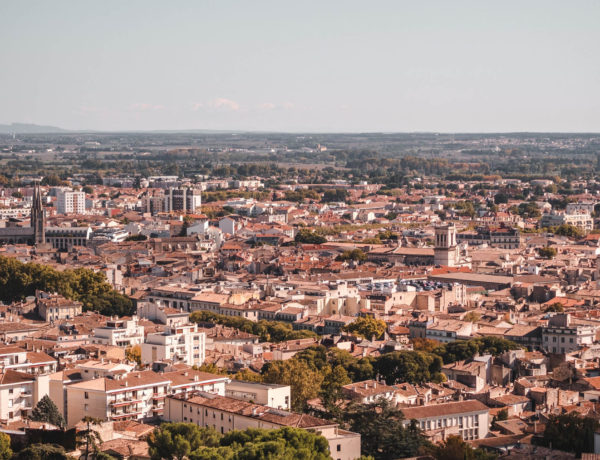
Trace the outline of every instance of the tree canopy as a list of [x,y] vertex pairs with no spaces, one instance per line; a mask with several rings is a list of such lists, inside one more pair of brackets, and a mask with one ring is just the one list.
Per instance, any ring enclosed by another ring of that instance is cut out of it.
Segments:
[[159,460],[163,459],[172,460],[215,460],[219,459],[234,460],[260,459],[271,460],[303,459],[314,460],[323,460],[330,459],[328,440],[317,434],[304,429],[285,427],[277,430],[249,429],[241,431],[235,430],[222,435],[212,428],[199,427],[190,423],[164,423],[148,437],[149,450],[152,460]]
[[115,291],[107,281],[103,273],[84,268],[70,269],[59,271],[49,266],[35,263],[23,263],[14,258],[0,256],[0,299],[11,302],[24,299],[25,297],[35,295],[36,290],[58,293],[69,299],[82,302],[84,309],[97,311],[108,316],[113,315],[123,316],[134,314],[133,302],[127,297]]
[[326,238],[313,232],[309,229],[300,229],[296,235],[295,234],[295,239],[296,243],[311,244],[321,244],[327,242]]
[[70,458],[63,447],[55,444],[33,444],[21,450],[12,457],[12,460],[70,460]]
[[54,425],[58,427],[62,427],[65,425],[65,421],[54,402],[50,398],[47,394],[36,404],[29,417],[31,421],[46,422]]
[[367,339],[373,338],[378,339],[382,337],[387,328],[386,323],[382,320],[376,319],[370,316],[359,317],[351,323],[343,327],[343,331],[360,336]]
[[274,342],[279,342],[289,340],[294,340],[304,338],[316,337],[317,334],[311,331],[304,330],[298,331],[293,330],[291,324],[278,321],[271,321],[261,320],[257,322],[238,317],[233,317],[222,315],[207,311],[195,311],[190,316],[190,321],[200,323],[204,322],[222,324],[229,327],[233,327],[252,334],[259,336],[261,341]]
[[352,405],[343,415],[343,426],[353,431],[361,434],[361,450],[364,455],[370,455],[376,460],[385,460],[393,458],[415,457],[421,449],[431,445],[414,421],[404,427],[404,418],[401,412],[385,399],[381,399],[374,403]]
[[600,427],[600,422],[593,418],[580,416],[579,414],[571,412],[572,413],[557,415],[551,415],[545,429],[542,440],[542,443],[547,446],[551,445],[555,449],[576,453],[578,457],[584,452],[594,452],[594,434]]
[[9,460],[13,455],[11,448],[11,441],[10,437],[6,433],[0,432],[0,460]]

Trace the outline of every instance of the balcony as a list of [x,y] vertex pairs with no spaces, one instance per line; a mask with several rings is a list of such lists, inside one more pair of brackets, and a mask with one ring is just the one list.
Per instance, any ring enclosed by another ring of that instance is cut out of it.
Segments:
[[119,400],[110,402],[109,405],[113,407],[122,407],[134,404],[142,403],[143,401],[144,400],[137,399],[135,400]]
[[132,412],[114,413],[110,413],[110,418],[113,419],[118,419],[130,417],[136,417],[142,414],[142,411],[136,411]]

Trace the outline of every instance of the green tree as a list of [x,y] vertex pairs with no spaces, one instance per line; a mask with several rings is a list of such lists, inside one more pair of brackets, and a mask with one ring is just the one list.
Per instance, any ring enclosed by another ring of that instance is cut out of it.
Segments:
[[484,354],[491,354],[496,356],[510,350],[518,349],[519,347],[516,343],[502,338],[487,336],[466,341],[457,341],[441,345],[433,352],[442,357],[444,363],[450,363],[458,361],[471,359],[477,355]]
[[443,362],[441,357],[435,354],[418,351],[398,351],[384,354],[377,358],[373,365],[375,373],[381,375],[385,380],[388,385],[406,382],[414,384],[419,384],[431,381],[440,382],[444,379],[441,370]]
[[327,241],[324,237],[317,234],[313,232],[309,229],[300,229],[295,236],[295,242],[303,244],[321,244]]
[[474,311],[471,311],[467,313],[463,319],[464,321],[471,322],[476,322],[480,320],[481,319],[481,315],[478,313]]
[[504,204],[508,203],[509,197],[507,194],[503,193],[497,193],[494,197],[494,203],[497,204]]
[[488,453],[482,449],[474,449],[459,436],[452,435],[438,445],[430,449],[433,457],[437,460],[492,460],[498,457],[496,455]]
[[141,349],[140,345],[136,345],[126,348],[125,352],[125,356],[127,360],[137,363],[139,365],[143,364],[142,363],[141,356]]
[[349,250],[345,251],[341,254],[336,257],[336,260],[341,261],[347,261],[349,260],[362,262],[367,260],[367,256],[362,250],[358,249]]
[[543,247],[541,248],[537,248],[537,251],[540,256],[541,257],[547,259],[552,259],[557,255],[557,251],[556,248],[550,247]]
[[544,311],[545,313],[552,312],[559,312],[559,313],[564,311],[564,306],[563,304],[559,302],[555,302],[545,308]]
[[71,460],[63,447],[55,444],[33,444],[21,450],[12,457],[12,460]]
[[248,381],[253,382],[262,382],[264,377],[260,374],[254,372],[246,368],[245,368],[235,374],[233,378],[236,380]]
[[345,368],[339,364],[332,368],[328,367],[325,368],[323,382],[321,386],[320,396],[323,406],[326,410],[329,416],[334,419],[339,419],[341,411],[337,403],[343,398],[342,389],[343,386],[352,382]]
[[533,202],[526,202],[524,203],[520,203],[516,211],[521,217],[528,218],[537,218],[541,216],[541,212],[538,206]]
[[234,430],[225,434],[220,442],[221,446],[230,447],[237,451],[234,459],[238,460],[263,459],[289,459],[326,460],[330,459],[329,444],[324,437],[314,432],[298,428],[285,427],[277,430],[251,429],[240,431]]
[[163,423],[160,427],[156,428],[147,439],[149,450],[152,460],[159,460],[163,459],[174,460],[182,460],[201,447],[219,447],[220,436],[213,428],[203,427],[202,428],[190,423]]
[[291,406],[294,411],[301,412],[305,409],[307,400],[318,397],[323,379],[323,375],[318,371],[313,369],[304,361],[293,359],[282,361],[273,361],[265,364],[261,371],[264,381],[268,383],[274,383],[291,386]]
[[193,221],[192,217],[187,215],[183,217],[183,223],[180,231],[178,236],[182,237],[187,236],[187,229],[192,225]]
[[127,237],[125,241],[145,241],[149,238],[145,235],[141,234],[136,234],[138,235],[131,235]]
[[35,263],[29,263],[25,264],[16,259],[3,256],[0,256],[0,298],[10,302],[23,299],[28,296],[35,295],[36,289],[48,292],[56,292],[67,298],[82,302],[84,310],[94,310],[106,315],[130,315],[134,313],[133,302],[127,297],[115,291],[107,281],[103,273],[97,273],[89,269],[81,268],[59,271],[49,266]]
[[359,317],[354,321],[346,325],[342,328],[343,331],[360,336],[367,339],[373,338],[378,339],[382,337],[387,328],[386,323],[382,320],[376,319],[370,316],[363,317]]
[[85,424],[85,429],[81,430],[76,433],[76,443],[78,447],[85,447],[85,459],[89,458],[90,452],[90,447],[92,452],[97,453],[102,440],[100,434],[93,427],[103,424],[103,420],[94,417],[86,416],[81,421]]
[[553,228],[553,233],[560,236],[564,236],[572,238],[580,238],[584,236],[584,231],[579,228],[572,225],[567,224],[563,224],[554,229]]
[[54,402],[50,398],[47,394],[36,404],[29,416],[30,420],[49,423],[62,428],[65,424],[64,418],[63,418]]
[[96,453],[94,460],[117,460],[116,458],[105,452],[99,451],[101,452]]
[[11,441],[10,437],[6,433],[0,432],[0,460],[8,460],[12,457],[13,453],[11,449]]
[[549,420],[546,425],[542,440],[543,445],[547,446],[551,445],[555,449],[571,452],[574,452],[578,457],[584,452],[593,452],[594,446],[594,434],[600,427],[600,422],[594,418],[588,417],[583,417],[576,413],[572,412],[571,413],[558,415],[551,415]]
[[344,427],[361,434],[361,450],[363,454],[371,456],[376,460],[385,460],[396,458],[414,457],[422,449],[430,445],[425,436],[414,421],[404,427],[404,415],[388,401],[383,398],[374,403],[351,405],[343,415]]
[[504,409],[500,410],[492,419],[491,425],[492,429],[498,429],[496,422],[500,421],[504,421],[508,419],[509,413],[508,414],[508,409],[504,408]]

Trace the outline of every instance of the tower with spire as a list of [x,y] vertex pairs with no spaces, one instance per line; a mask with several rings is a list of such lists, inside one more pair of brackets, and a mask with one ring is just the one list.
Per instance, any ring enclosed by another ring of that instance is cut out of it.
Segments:
[[33,230],[33,243],[36,245],[45,243],[45,231],[44,212],[42,204],[42,199],[40,185],[37,181],[34,186],[33,198],[31,212],[31,227]]

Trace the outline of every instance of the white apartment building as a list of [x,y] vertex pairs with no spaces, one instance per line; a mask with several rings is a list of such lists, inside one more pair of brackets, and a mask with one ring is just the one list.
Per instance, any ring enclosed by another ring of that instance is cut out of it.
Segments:
[[60,190],[57,194],[57,214],[85,214],[85,193],[80,191],[65,190]]
[[162,333],[156,333],[148,334],[145,341],[141,346],[141,353],[142,363],[147,364],[153,363],[159,361],[164,361],[176,363],[183,363],[191,366],[203,364],[205,357],[206,336],[204,332],[198,332],[198,328],[197,324],[190,324],[167,327]]
[[11,422],[25,418],[31,411],[42,397],[48,394],[49,390],[49,375],[33,375],[28,373],[15,371],[9,369],[0,372],[0,419]]
[[165,306],[160,301],[150,302],[139,301],[137,305],[137,316],[140,318],[146,319],[173,327],[173,326],[182,325],[189,323],[189,312],[178,309]]
[[[126,374],[116,373],[111,377],[107,377],[81,381],[73,381],[72,376],[63,385],[63,392],[66,397],[65,401],[55,401],[58,407],[65,413],[68,427],[72,427],[84,417],[89,416],[111,421],[134,420],[151,420],[162,416],[165,398],[171,394],[186,394],[191,391],[199,390],[219,395],[223,395],[225,391],[225,384],[229,379],[223,376],[190,370],[159,373],[151,371],[134,372]],[[59,392],[55,390],[52,394],[60,398]]]
[[36,375],[44,375],[56,372],[57,366],[57,360],[43,352],[36,352],[30,351],[14,346],[0,346],[0,369],[3,371],[11,370]]
[[112,362],[108,360],[101,359],[99,360],[93,360],[78,362],[77,361],[75,369],[80,370],[81,380],[91,380],[101,378],[116,378],[116,376],[126,374],[132,371],[135,366],[123,363],[116,362]]
[[436,430],[440,430],[442,440],[451,435],[459,435],[465,440],[471,440],[485,438],[489,430],[489,408],[479,401],[475,400],[453,402],[423,406],[405,408],[401,408],[405,418],[403,422],[405,426],[409,426],[413,419],[416,420],[420,428],[426,432]]
[[167,212],[177,211],[190,212],[194,212],[201,208],[201,192],[197,189],[185,187],[178,188],[169,188],[165,193],[163,210]]
[[124,347],[128,347],[142,344],[144,340],[144,327],[139,325],[137,316],[134,316],[130,319],[112,319],[106,322],[105,326],[94,329],[91,339],[91,343]]
[[540,223],[540,227],[549,227],[558,226],[565,224],[574,226],[587,233],[593,229],[594,220],[590,214],[584,210],[578,211],[572,214],[551,212],[551,213],[543,214]]
[[255,382],[236,380],[232,380],[225,385],[225,396],[232,398],[264,405],[272,408],[286,410],[290,410],[291,391],[290,386],[274,384]]
[[83,303],[67,299],[59,294],[51,294],[39,291],[36,294],[36,306],[38,315],[46,321],[49,322],[72,319],[82,314],[82,304]]
[[212,427],[222,434],[234,430],[243,430],[250,428],[277,429],[288,426],[314,431],[327,439],[329,445],[332,458],[338,460],[353,460],[359,458],[361,449],[359,434],[339,429],[337,424],[305,414],[300,414],[271,408],[267,406],[207,393],[197,392],[189,395],[176,395],[167,397],[165,401],[163,419],[172,422],[187,422],[196,424],[202,427]]
[[589,346],[593,344],[596,334],[596,327],[589,325],[577,325],[571,324],[571,318],[569,314],[558,314],[550,318],[547,326],[543,327],[542,332],[542,348],[548,352],[563,354],[578,350],[583,346]]

